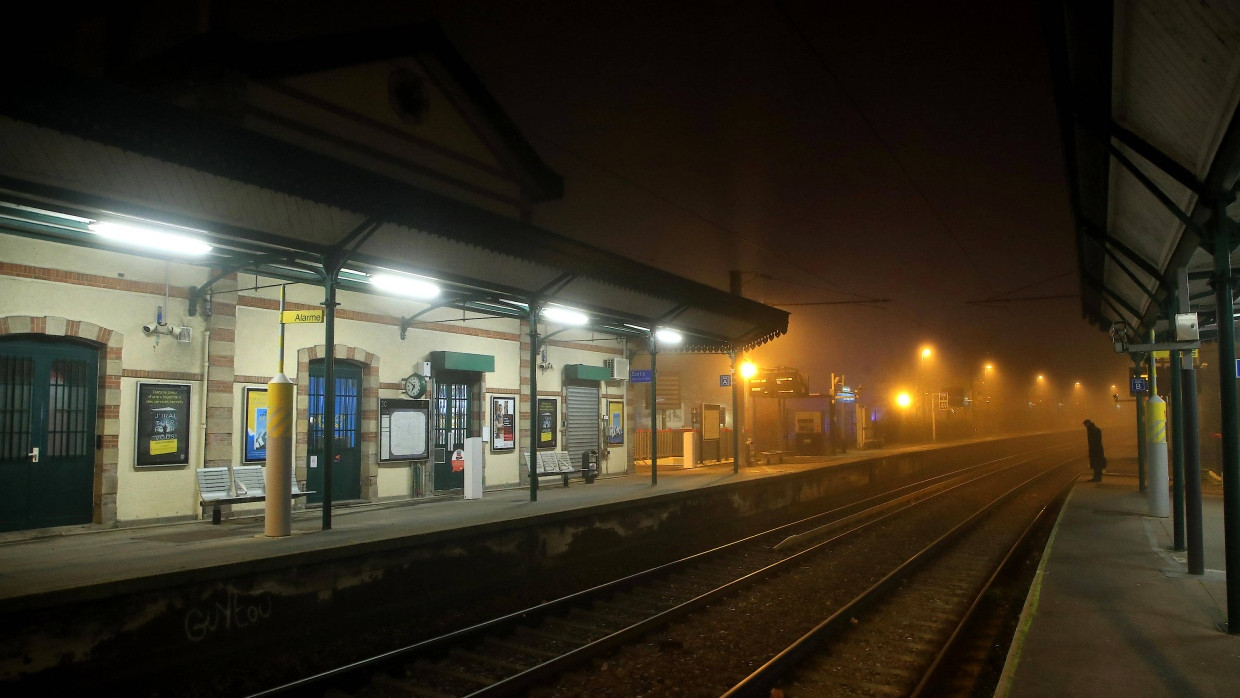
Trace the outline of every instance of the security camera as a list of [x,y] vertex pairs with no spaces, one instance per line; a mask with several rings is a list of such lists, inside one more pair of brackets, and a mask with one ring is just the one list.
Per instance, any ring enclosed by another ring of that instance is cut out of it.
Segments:
[[155,323],[143,324],[142,329],[144,333],[149,335],[157,332],[158,327]]
[[1110,328],[1109,333],[1114,349],[1116,353],[1123,353],[1127,351],[1128,337],[1128,329],[1126,323],[1122,322],[1113,322]]

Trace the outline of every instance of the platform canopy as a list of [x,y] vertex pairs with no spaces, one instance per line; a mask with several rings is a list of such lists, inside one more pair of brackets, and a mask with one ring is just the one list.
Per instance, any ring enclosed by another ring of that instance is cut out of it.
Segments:
[[[116,81],[53,65],[34,65],[12,73],[0,98],[0,229],[10,233],[114,250],[86,229],[92,222],[119,217],[190,229],[214,247],[200,263],[225,273],[248,271],[278,279],[313,282],[345,254],[339,288],[368,292],[370,275],[389,270],[431,279],[443,289],[438,305],[494,316],[526,317],[531,305],[561,305],[587,313],[591,331],[646,338],[658,327],[673,328],[685,338],[678,351],[727,352],[755,347],[788,331],[788,313],[620,256],[504,214],[451,197],[329,154],[203,111],[185,108],[133,80]],[[248,70],[268,81],[335,63],[383,60],[393,49],[430,51],[446,78],[481,112],[477,118],[524,176],[514,178],[529,203],[558,197],[563,183],[534,154],[456,55],[432,33],[411,29],[331,44],[299,44],[257,49],[237,42],[194,52],[186,63],[226,55],[225,75]]]
[[[1166,2],[1075,2],[1071,0],[1046,0],[1042,5],[1077,237],[1083,316],[1104,330],[1124,322],[1138,339],[1147,340],[1150,329],[1165,330],[1168,294],[1176,289],[1178,270],[1187,269],[1191,309],[1199,313],[1203,338],[1216,337],[1218,319],[1234,315],[1234,305],[1219,312],[1210,283],[1221,212],[1236,220],[1235,188],[1240,169],[1240,137],[1236,109],[1240,88],[1240,6],[1235,3]],[[1229,252],[1238,242],[1232,237],[1226,244]]]

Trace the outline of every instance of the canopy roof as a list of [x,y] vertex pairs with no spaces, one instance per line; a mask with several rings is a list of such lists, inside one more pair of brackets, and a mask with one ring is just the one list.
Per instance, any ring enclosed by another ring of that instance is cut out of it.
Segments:
[[[1204,339],[1215,335],[1219,315],[1228,320],[1235,307],[1218,310],[1210,284],[1214,265],[1212,254],[1220,225],[1232,230],[1235,215],[1221,219],[1235,198],[1234,186],[1240,169],[1240,133],[1235,116],[1240,89],[1240,7],[1234,3],[1080,2],[1049,0],[1043,4],[1046,33],[1051,56],[1072,207],[1076,224],[1083,315],[1104,330],[1122,321],[1144,340],[1151,329],[1164,330],[1169,294],[1177,288],[1177,271],[1187,269],[1190,308],[1200,314]],[[1236,245],[1233,234],[1222,253]]]
[[[49,65],[16,74],[0,99],[0,227],[8,232],[84,245],[105,246],[85,228],[89,221],[122,216],[192,229],[216,247],[201,263],[227,271],[250,270],[277,278],[312,281],[321,277],[323,266],[347,254],[346,268],[366,273],[387,269],[417,274],[438,281],[445,290],[442,305],[489,314],[524,317],[530,304],[556,303],[588,312],[593,330],[645,337],[655,327],[673,327],[686,335],[681,351],[725,352],[757,346],[787,331],[788,313],[593,247],[545,229],[452,199],[277,139],[176,106],[144,92]],[[341,276],[341,287],[367,291],[364,274]],[[534,176],[553,192],[558,180],[536,166]],[[532,154],[517,147],[526,162]]]

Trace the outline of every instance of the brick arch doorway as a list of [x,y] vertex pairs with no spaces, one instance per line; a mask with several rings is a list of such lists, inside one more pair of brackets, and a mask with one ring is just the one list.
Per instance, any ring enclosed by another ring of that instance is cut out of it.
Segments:
[[10,416],[0,436],[0,497],[0,530],[19,530],[89,523],[115,523],[116,505],[122,334],[93,324],[54,316],[7,316],[0,319],[0,407]]
[[332,503],[354,500],[372,500],[377,497],[378,357],[361,349],[340,345],[335,346],[335,425],[328,430],[320,420],[324,412],[325,346],[301,349],[298,355],[298,479],[304,479],[312,493],[306,500],[310,503],[322,503],[323,495],[325,438],[333,438]]

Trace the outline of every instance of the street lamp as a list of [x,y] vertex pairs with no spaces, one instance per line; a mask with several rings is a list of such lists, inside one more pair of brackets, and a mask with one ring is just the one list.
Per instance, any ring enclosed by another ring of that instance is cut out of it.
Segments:
[[752,411],[752,400],[750,394],[749,380],[757,373],[757,367],[752,361],[746,360],[740,365],[740,373],[743,380],[745,421],[746,446],[750,451],[747,455],[747,463],[752,466],[752,426],[753,422]]
[[933,357],[933,351],[931,347],[927,345],[922,347],[920,355],[919,382],[922,383],[923,394],[923,398],[928,404],[931,421],[931,437],[932,442],[937,441],[936,414],[937,408],[930,396],[929,392],[924,390],[924,371],[926,361]]
[[982,398],[980,401],[976,386],[972,392],[972,408],[978,423],[978,430],[982,433],[986,432],[985,425],[982,419],[984,415],[984,407],[987,402],[988,398],[985,393],[989,387],[988,383],[990,374],[994,369],[994,364],[988,362],[983,365],[983,371],[980,379],[977,383],[983,388],[982,393]]

